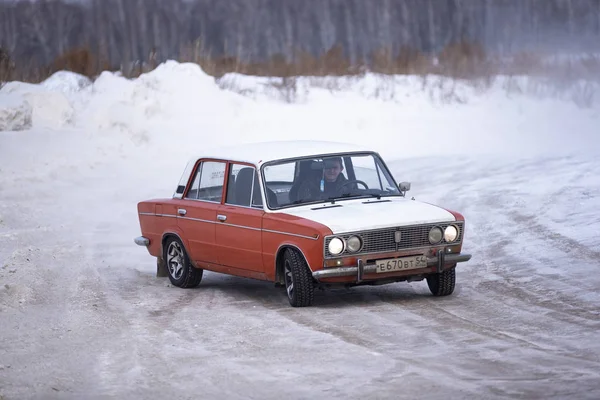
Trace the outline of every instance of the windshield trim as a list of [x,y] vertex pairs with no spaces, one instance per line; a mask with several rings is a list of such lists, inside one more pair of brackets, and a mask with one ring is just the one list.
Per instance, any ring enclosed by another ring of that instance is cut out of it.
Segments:
[[[352,156],[371,156],[379,162],[384,172],[388,174],[396,189],[399,186],[389,168],[379,153],[375,151],[351,151],[349,152],[325,153],[319,154],[315,154],[299,157],[284,158],[275,160],[268,161],[260,166],[260,177],[266,201],[264,205],[268,210],[275,211],[304,206],[327,203],[331,203],[333,199],[312,201],[295,204],[291,203],[283,206],[271,207],[266,194],[267,185],[264,172],[264,168],[273,165],[284,164],[291,161],[299,161],[317,158],[339,157]],[[369,198],[376,198],[370,195],[361,195],[357,196],[344,198],[335,198],[335,202],[339,201]],[[381,197],[403,197],[401,193],[395,194],[382,194]]]

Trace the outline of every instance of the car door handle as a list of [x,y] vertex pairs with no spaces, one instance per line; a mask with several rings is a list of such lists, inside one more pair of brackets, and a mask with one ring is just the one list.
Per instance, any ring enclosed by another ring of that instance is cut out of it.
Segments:
[[187,212],[186,209],[179,208],[178,210],[178,214],[181,215],[186,215]]
[[217,215],[217,219],[220,221],[226,221],[227,217],[224,215]]

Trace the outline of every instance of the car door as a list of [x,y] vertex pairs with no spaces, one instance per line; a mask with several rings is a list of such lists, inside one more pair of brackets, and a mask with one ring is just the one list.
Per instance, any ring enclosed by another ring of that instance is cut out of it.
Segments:
[[184,194],[184,198],[180,201],[177,213],[178,226],[188,240],[188,250],[190,258],[197,262],[203,262],[211,264],[216,264],[220,263],[218,250],[215,246],[216,241],[215,224],[217,220],[217,212],[221,204],[225,176],[226,162],[215,160],[201,160],[196,167],[193,180],[190,189]]
[[262,198],[256,169],[252,165],[241,163],[229,163],[228,180],[224,204],[218,208],[216,230],[216,243],[219,250],[219,259],[221,264],[233,268],[259,272],[263,272],[262,242],[262,220],[264,213],[262,205]]

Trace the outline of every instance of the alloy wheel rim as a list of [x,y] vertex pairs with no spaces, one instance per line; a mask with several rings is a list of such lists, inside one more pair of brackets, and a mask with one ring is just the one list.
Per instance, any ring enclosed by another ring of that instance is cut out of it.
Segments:
[[286,260],[284,266],[285,271],[285,275],[286,289],[288,297],[291,299],[293,298],[294,290],[293,278],[291,269],[290,262]]
[[172,242],[169,246],[167,250],[167,262],[169,273],[173,279],[177,280],[181,278],[184,269],[183,260],[183,250],[180,245],[176,242]]

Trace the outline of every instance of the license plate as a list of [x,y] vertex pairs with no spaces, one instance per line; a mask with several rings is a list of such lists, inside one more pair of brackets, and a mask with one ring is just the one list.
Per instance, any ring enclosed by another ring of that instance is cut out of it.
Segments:
[[376,261],[376,273],[384,273],[401,271],[415,269],[423,268],[427,267],[427,257],[423,255],[418,256],[414,256],[380,260]]

